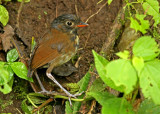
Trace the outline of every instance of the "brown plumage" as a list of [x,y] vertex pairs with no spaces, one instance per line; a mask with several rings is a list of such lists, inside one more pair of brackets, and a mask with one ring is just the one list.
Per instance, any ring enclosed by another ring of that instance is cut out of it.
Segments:
[[40,81],[38,76],[36,72],[36,69],[43,66],[47,64],[49,66],[46,72],[46,75],[53,81],[70,97],[75,97],[81,94],[71,95],[73,94],[71,94],[57,82],[51,73],[53,69],[54,68],[65,63],[71,59],[76,53],[78,47],[79,41],[78,37],[77,32],[78,27],[83,27],[88,26],[88,25],[80,21],[80,20],[77,16],[70,14],[66,14],[58,17],[53,21],[51,29],[43,36],[35,48],[35,49],[32,55],[29,66],[28,76],[32,76],[32,75],[35,71],[35,74],[41,87],[42,91],[43,92],[47,92]]

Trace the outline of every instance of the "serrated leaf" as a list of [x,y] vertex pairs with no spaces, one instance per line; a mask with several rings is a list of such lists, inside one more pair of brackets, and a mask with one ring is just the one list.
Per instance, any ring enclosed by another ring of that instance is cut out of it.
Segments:
[[105,84],[104,83],[101,79],[102,78],[97,78],[92,84],[88,91],[91,92],[102,92],[104,89],[105,91],[105,89],[107,85]]
[[[90,80],[91,75],[90,72],[93,71],[93,66],[91,66],[91,67],[84,77],[78,82],[79,88],[80,86],[79,92],[86,91]],[[73,114],[77,113],[77,111],[79,111],[81,104],[81,102],[73,102]],[[77,98],[82,99],[84,97],[84,94],[80,96]]]
[[137,76],[136,72],[134,68],[129,60],[119,59],[117,60],[115,60],[109,63],[108,62],[107,69],[107,77],[108,77],[113,81],[116,86],[124,86],[123,91],[124,93],[128,94],[134,90],[134,86],[136,85],[137,81]]
[[108,77],[107,76],[107,64],[110,62],[108,61],[103,57],[99,55],[94,51],[92,51],[94,56],[95,66],[98,73],[100,77],[103,81],[103,82],[112,88],[121,92],[123,92],[124,88],[124,86],[123,85],[117,86],[116,86],[112,80]]
[[156,25],[159,24],[160,22],[160,18],[159,7],[160,9],[159,2],[156,0],[146,0],[143,4],[143,8],[145,12],[149,15],[153,16],[153,18],[155,21],[154,26],[158,26]]
[[159,54],[160,50],[158,49],[158,45],[155,40],[156,39],[154,39],[150,36],[143,36],[139,38],[135,43],[133,47],[133,54],[138,57],[142,57],[144,60],[145,61],[152,60],[156,58]]
[[116,55],[123,59],[128,59],[129,57],[129,51],[125,50],[122,52],[120,52],[116,53]]
[[19,56],[17,50],[15,49],[10,50],[7,54],[7,62],[13,62],[18,59]]
[[27,99],[26,99],[24,100],[23,100],[21,104],[21,108],[25,113],[30,114],[31,114],[31,110],[30,109],[26,103]]
[[9,17],[9,16],[8,12],[4,6],[0,5],[0,21],[3,25],[4,26],[8,23]]
[[145,30],[149,29],[149,27],[150,25],[148,20],[144,20],[144,18],[147,16],[143,15],[136,14],[136,18],[141,22],[139,24],[138,21],[135,19],[131,17],[130,19],[131,23],[130,22],[130,27],[136,30],[136,32],[139,31],[143,33],[144,35],[147,31]]
[[106,101],[105,103],[102,107],[102,114],[134,114],[133,110],[132,109],[132,105],[124,99],[123,101],[121,98],[111,98],[107,100]]
[[138,114],[152,114],[150,113],[155,114],[160,114],[160,106],[159,105],[155,105],[152,100],[146,99],[140,104],[138,111]]
[[139,78],[140,82],[140,87],[142,88],[142,92],[145,98],[151,98],[154,102],[156,104],[160,105],[160,98],[159,100],[160,92],[160,62],[157,60],[153,60],[155,61],[146,62],[143,69],[140,74]]
[[28,71],[25,65],[21,62],[13,62],[15,63],[11,63],[11,66],[15,74],[19,77],[23,79],[25,79],[33,82],[33,79],[29,77],[27,77],[27,75]]
[[140,73],[144,66],[144,61],[142,57],[136,57],[134,56],[132,60],[132,63],[136,70],[137,70],[138,74]]
[[65,104],[65,113],[68,114],[73,114],[73,111],[70,106],[69,101],[66,101]]

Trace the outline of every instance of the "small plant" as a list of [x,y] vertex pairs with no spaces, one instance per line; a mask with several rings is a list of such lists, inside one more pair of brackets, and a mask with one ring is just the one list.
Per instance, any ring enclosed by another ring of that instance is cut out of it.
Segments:
[[[112,97],[106,98],[109,96],[105,95],[99,94],[91,95],[103,106],[102,108],[102,112],[103,114],[110,113],[133,113],[133,108],[132,106],[135,101],[139,89],[140,87],[144,96],[144,97],[154,102],[156,106],[157,105],[160,105],[160,100],[158,96],[160,96],[160,61],[155,58],[159,55],[160,51],[156,42],[151,36],[143,36],[138,39],[135,43],[132,50],[133,54],[134,55],[130,55],[129,51],[125,50],[124,52],[118,52],[116,55],[120,57],[120,59],[111,61],[110,62],[106,60],[106,59],[99,55],[94,51],[93,52],[94,57],[95,61],[95,65],[99,75],[106,85],[120,92],[124,93],[124,94],[123,98]],[[130,96],[131,96],[129,102],[125,99],[129,97]]]
[[[0,5],[0,21],[4,27],[5,25],[6,27],[7,22],[8,24],[9,18],[9,14],[6,8],[2,5]],[[3,2],[9,2],[12,0],[3,0]],[[30,0],[24,0],[25,3],[26,2],[30,2]],[[18,2],[22,2],[23,0],[17,0]],[[0,4],[2,4],[2,1],[0,0]]]
[[27,77],[27,71],[28,73],[26,66],[21,62],[15,62],[18,58],[18,54],[16,50],[17,49],[14,49],[10,50],[7,54],[7,62],[4,62],[0,61],[0,73],[1,71],[0,76],[0,91],[4,93],[5,94],[6,94],[12,91],[12,87],[14,79],[14,73],[19,77],[23,79],[25,79],[31,81],[32,81],[32,78]]

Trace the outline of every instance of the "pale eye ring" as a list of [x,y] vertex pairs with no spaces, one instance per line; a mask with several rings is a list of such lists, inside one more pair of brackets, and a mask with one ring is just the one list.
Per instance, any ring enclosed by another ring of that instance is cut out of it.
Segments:
[[73,26],[74,24],[74,23],[70,21],[66,21],[66,25],[69,26]]

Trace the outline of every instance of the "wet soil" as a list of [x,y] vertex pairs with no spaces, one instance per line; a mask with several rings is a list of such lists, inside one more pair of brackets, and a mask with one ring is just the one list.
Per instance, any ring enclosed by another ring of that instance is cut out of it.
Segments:
[[[53,20],[56,17],[62,14],[70,13],[75,14],[81,17],[81,20],[85,21],[93,14],[97,12],[106,1],[104,0],[99,4],[96,4],[100,1],[98,0],[32,0],[28,3],[24,3],[21,10],[22,10],[19,17],[19,21],[17,24],[17,16],[21,3],[17,2],[7,2],[6,7],[9,12],[10,17],[9,22],[9,23],[13,28],[15,31],[16,36],[19,41],[23,46],[23,50],[27,57],[29,57],[30,52],[31,40],[33,36],[38,42],[38,40],[45,32],[50,26],[50,24]],[[93,64],[93,59],[92,50],[96,50],[94,51],[98,52],[101,50],[102,46],[106,39],[111,26],[122,4],[122,0],[113,0],[113,2],[109,6],[107,5],[96,15],[93,17],[88,21],[89,27],[82,29],[79,30],[80,42],[80,48],[77,54],[80,59],[78,63],[78,71],[72,74],[71,76],[67,77],[55,77],[60,80],[62,81],[59,82],[62,82],[67,79],[70,82],[76,82],[80,80],[85,74],[88,71],[90,64]],[[2,112],[18,113],[18,111],[13,111],[17,108],[21,111],[19,103],[22,101],[18,101],[16,100],[12,103],[17,105],[10,105],[8,109]],[[1,100],[5,96],[1,94]]]

